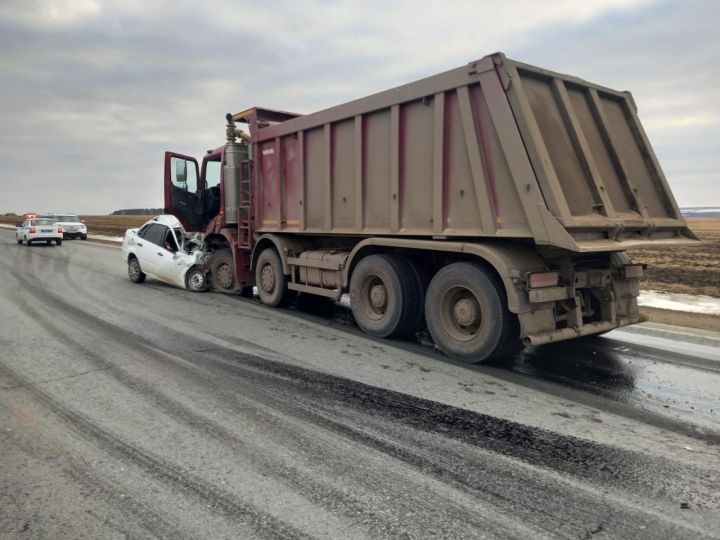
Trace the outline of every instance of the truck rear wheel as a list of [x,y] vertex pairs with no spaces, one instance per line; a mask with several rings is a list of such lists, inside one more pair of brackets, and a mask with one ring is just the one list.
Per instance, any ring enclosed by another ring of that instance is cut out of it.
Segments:
[[421,309],[417,292],[418,288],[416,278],[407,262],[403,258],[386,255],[370,255],[360,261],[353,271],[350,282],[350,298],[353,315],[359,327],[369,334],[380,337],[396,337],[410,334],[418,322],[417,311]]
[[296,295],[296,291],[289,290],[287,277],[284,275],[281,260],[276,250],[272,248],[268,248],[261,252],[256,264],[255,277],[258,294],[262,303],[274,307],[284,307],[290,304],[294,299]]
[[230,249],[223,249],[214,252],[210,260],[211,286],[214,290],[222,292],[232,292],[236,289],[235,270],[233,256]]
[[444,267],[435,276],[430,283],[425,300],[425,313],[429,331],[437,346],[448,356],[469,363],[475,363],[512,356],[520,345],[515,318],[507,309],[502,286],[491,272],[479,265],[467,262],[457,262]]

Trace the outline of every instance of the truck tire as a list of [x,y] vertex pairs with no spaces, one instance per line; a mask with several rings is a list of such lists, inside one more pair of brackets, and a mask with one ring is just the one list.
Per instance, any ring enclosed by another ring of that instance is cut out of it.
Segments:
[[409,264],[401,257],[380,254],[367,256],[359,262],[353,271],[350,281],[350,299],[353,315],[359,327],[369,334],[382,338],[407,336],[412,333],[417,323],[417,312],[422,309],[417,293],[417,280]]
[[287,277],[284,275],[281,261],[277,251],[273,248],[267,248],[261,252],[257,260],[255,273],[255,277],[258,294],[262,303],[269,306],[276,307],[285,307],[293,301],[296,295],[296,291],[289,290]]
[[142,272],[139,262],[135,256],[131,256],[128,260],[128,276],[131,281],[135,283],[143,283],[146,278],[146,274]]
[[231,249],[222,249],[214,252],[210,260],[210,279],[213,290],[229,293],[234,292],[236,288],[235,267]]
[[510,358],[521,348],[516,317],[508,311],[502,286],[491,272],[482,266],[468,262],[457,262],[444,267],[435,276],[430,283],[425,300],[425,314],[429,331],[436,344],[446,355],[464,362],[473,363]]

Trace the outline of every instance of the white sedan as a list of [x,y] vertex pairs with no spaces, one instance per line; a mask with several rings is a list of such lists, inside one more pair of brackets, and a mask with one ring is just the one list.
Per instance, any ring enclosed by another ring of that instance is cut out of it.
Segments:
[[188,240],[184,230],[178,219],[170,215],[160,215],[147,222],[140,228],[129,229],[125,232],[122,250],[124,259],[128,266],[128,275],[131,281],[138,283],[144,282],[147,275],[168,283],[196,292],[202,292],[209,289],[209,271],[207,264],[210,254],[204,251],[202,245]]
[[63,236],[63,231],[62,227],[54,223],[52,219],[42,218],[29,218],[16,227],[16,238],[18,244],[24,244],[27,246],[34,242],[45,242],[49,245],[54,241],[58,246],[62,244]]

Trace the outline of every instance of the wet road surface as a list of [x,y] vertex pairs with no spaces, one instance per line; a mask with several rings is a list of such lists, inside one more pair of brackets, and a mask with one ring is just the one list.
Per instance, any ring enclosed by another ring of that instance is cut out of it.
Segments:
[[328,320],[297,310],[271,310],[249,300],[215,294],[191,294],[151,280],[140,286],[128,282],[118,248],[74,242],[58,247],[15,247],[12,234],[0,234],[0,538],[122,537],[229,538],[567,537],[680,538],[720,537],[720,372],[715,363],[604,338],[531,350],[501,365],[464,366],[445,359],[426,344],[369,339],[347,322],[347,313],[338,307]]

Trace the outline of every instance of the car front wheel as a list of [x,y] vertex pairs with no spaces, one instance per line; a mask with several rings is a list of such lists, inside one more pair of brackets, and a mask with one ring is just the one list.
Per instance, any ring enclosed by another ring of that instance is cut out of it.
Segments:
[[186,275],[186,287],[189,291],[196,292],[206,292],[210,287],[210,283],[208,277],[207,272],[200,268],[191,268]]

